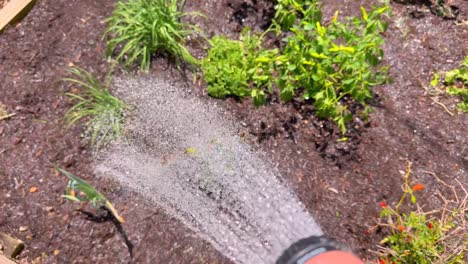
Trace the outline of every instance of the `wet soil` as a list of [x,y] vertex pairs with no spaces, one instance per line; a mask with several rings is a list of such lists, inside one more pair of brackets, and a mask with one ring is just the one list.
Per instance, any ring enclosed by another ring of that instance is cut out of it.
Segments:
[[[454,1],[459,11],[458,20],[447,20],[433,15],[425,4],[405,5],[393,4],[394,14],[386,39],[384,63],[390,66],[393,83],[375,89],[377,99],[369,120],[354,119],[348,142],[336,142],[342,136],[332,123],[314,118],[312,109],[302,102],[281,103],[273,100],[269,105],[255,109],[249,101],[225,100],[226,108],[233,112],[246,129],[241,133],[256,146],[268,153],[281,170],[286,181],[295,191],[329,236],[346,243],[364,258],[374,259],[372,251],[382,238],[381,233],[365,234],[379,212],[378,202],[383,200],[390,204],[397,202],[407,159],[413,162],[413,181],[426,184],[420,200],[424,208],[433,208],[437,204],[433,195],[440,187],[430,172],[452,185],[456,179],[466,184],[468,178],[468,116],[461,114],[450,115],[435,100],[444,104],[455,114],[455,98],[429,95],[423,87],[430,80],[432,72],[454,68],[468,52],[466,41],[468,34],[467,28],[457,23],[466,19],[468,12],[467,1]],[[23,262],[36,260],[40,263],[125,263],[130,261],[129,253],[119,233],[111,222],[96,223],[75,211],[76,207],[60,197],[66,185],[66,179],[55,174],[49,164],[56,163],[86,179],[108,196],[128,221],[123,227],[134,247],[134,263],[225,263],[229,262],[207,244],[162,211],[110,181],[93,177],[90,149],[80,137],[81,126],[65,130],[62,118],[70,104],[62,94],[73,88],[60,81],[69,65],[78,65],[102,75],[106,69],[101,38],[104,26],[102,21],[112,10],[115,0],[96,1],[45,1],[39,1],[23,22],[4,31],[0,36],[0,100],[15,116],[0,122],[0,231],[10,233],[26,242],[27,248],[20,257]],[[212,0],[206,1],[187,1],[186,10],[203,12],[207,18],[193,18],[208,35],[221,34],[236,37],[244,25],[259,30],[266,27],[272,14],[272,1]],[[372,1],[325,1],[324,12],[328,20],[337,8],[344,14],[359,14],[359,5],[369,6]],[[152,73],[171,79],[181,78],[177,71],[157,65]],[[196,94],[209,100],[202,84]],[[204,53],[197,47],[193,46],[200,56]],[[30,187],[37,187],[37,192],[30,192]]]

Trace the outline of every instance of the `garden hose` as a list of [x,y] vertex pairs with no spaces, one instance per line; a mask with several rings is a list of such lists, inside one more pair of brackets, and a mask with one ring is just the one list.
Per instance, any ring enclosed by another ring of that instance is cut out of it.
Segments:
[[280,257],[275,264],[365,264],[360,259],[348,251],[342,246],[335,242],[330,240],[323,236],[317,237],[316,235],[308,238],[302,239],[290,246]]

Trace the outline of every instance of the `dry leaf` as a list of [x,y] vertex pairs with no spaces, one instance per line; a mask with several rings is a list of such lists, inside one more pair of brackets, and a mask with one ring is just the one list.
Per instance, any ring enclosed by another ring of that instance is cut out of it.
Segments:
[[31,187],[29,190],[30,193],[33,193],[37,192],[38,188],[36,187]]

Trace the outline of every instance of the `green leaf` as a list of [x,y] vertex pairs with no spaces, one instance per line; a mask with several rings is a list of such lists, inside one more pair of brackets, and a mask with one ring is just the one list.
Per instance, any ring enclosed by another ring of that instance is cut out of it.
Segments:
[[432,80],[431,80],[430,84],[432,87],[436,87],[439,83],[440,75],[439,73],[435,73],[433,76]]
[[368,20],[368,15],[364,7],[359,8],[361,9],[362,16],[363,20],[367,22]]
[[322,53],[320,53],[320,54],[314,51],[311,51],[310,54],[312,57],[320,59],[324,59],[328,58],[327,56]]
[[381,8],[374,11],[376,14],[380,14],[379,15],[384,13],[389,10],[389,6],[385,6]]
[[289,66],[288,64],[288,69],[289,71],[293,71],[298,67],[294,64],[291,64]]
[[[459,69],[456,69],[449,71],[445,73],[445,82],[450,85],[454,83],[454,82],[460,75],[460,71]],[[432,86],[432,83],[431,84]]]
[[343,137],[339,139],[338,138],[337,142],[345,142],[349,140],[349,138],[347,137]]
[[266,62],[264,63],[269,62],[272,60],[268,57],[258,57],[257,59],[256,57],[254,61],[257,62]]
[[304,30],[308,30],[307,31],[311,30],[315,28],[315,25],[312,23],[306,23],[304,26]]

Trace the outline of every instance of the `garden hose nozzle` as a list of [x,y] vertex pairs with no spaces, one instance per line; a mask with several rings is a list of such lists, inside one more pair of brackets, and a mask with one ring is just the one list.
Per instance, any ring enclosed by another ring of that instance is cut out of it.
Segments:
[[336,242],[330,240],[323,236],[317,237],[316,235],[308,238],[302,239],[292,245],[281,255],[276,264],[364,264],[364,262],[354,255],[346,250]]

